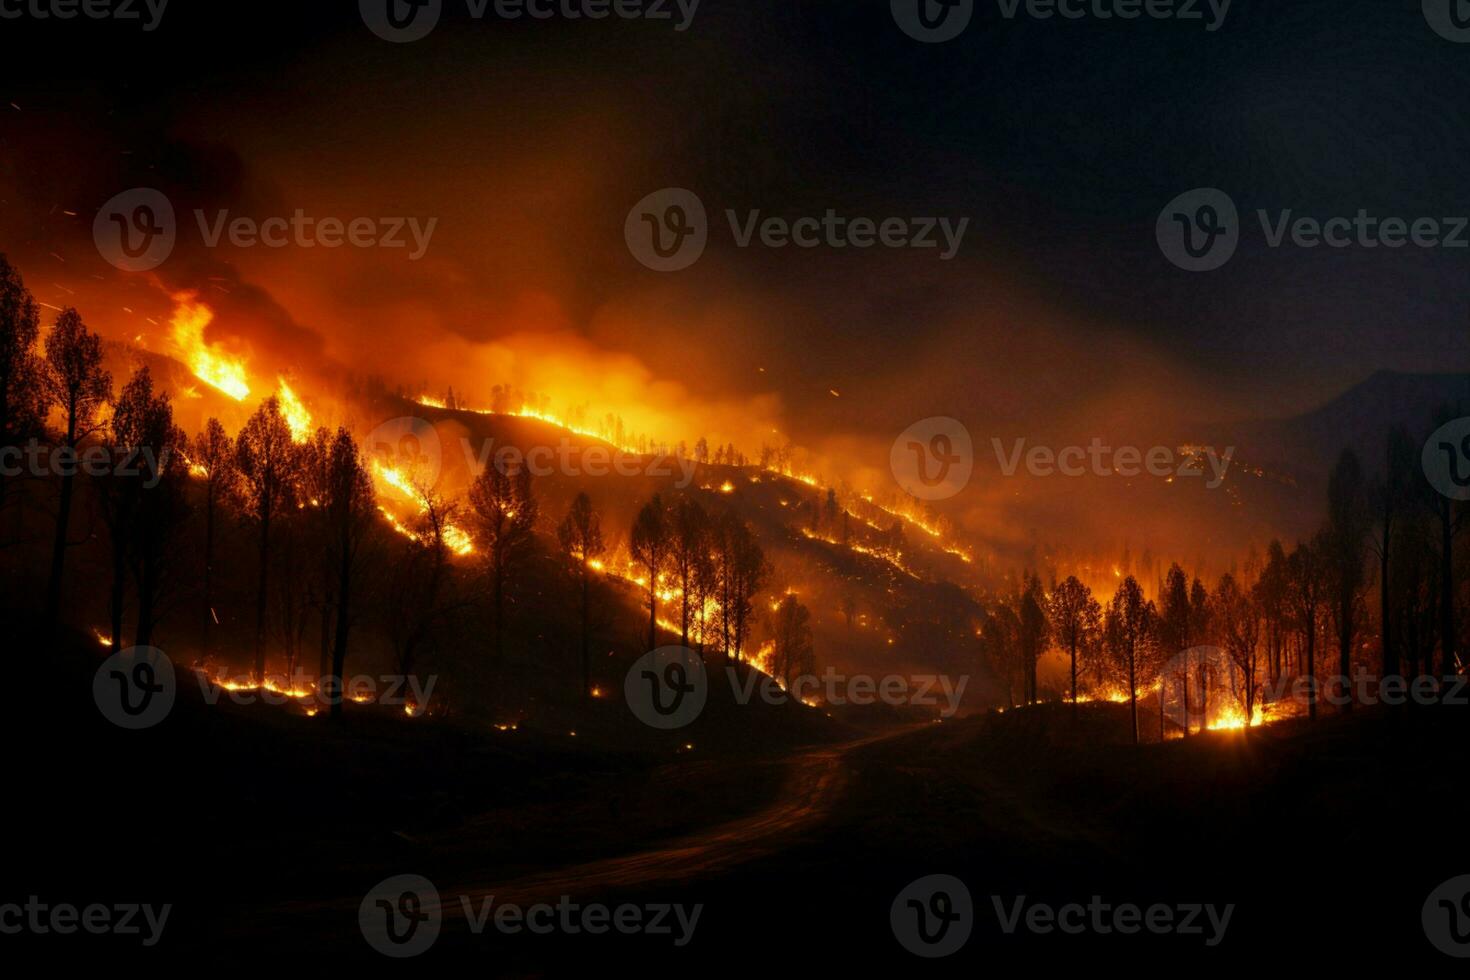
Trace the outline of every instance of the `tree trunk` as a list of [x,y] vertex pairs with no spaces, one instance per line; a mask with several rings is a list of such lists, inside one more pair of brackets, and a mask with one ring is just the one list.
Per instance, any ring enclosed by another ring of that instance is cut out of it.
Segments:
[[1133,739],[1134,744],[1138,745],[1140,741],[1137,707],[1136,678],[1135,657],[1130,653],[1129,663],[1130,711]]
[[351,567],[350,558],[344,545],[339,568],[339,585],[336,624],[332,655],[331,674],[333,690],[336,695],[331,708],[331,718],[340,719],[342,715],[342,691],[350,623],[349,604],[351,581]]
[[122,531],[115,530],[113,534],[112,576],[109,605],[111,649],[115,652],[123,650],[123,627],[126,567],[126,553],[124,543],[120,539]]
[[269,517],[262,519],[258,549],[258,577],[256,603],[255,648],[255,679],[258,684],[263,684],[265,679],[265,642],[268,576],[269,544]]
[[1454,586],[1453,535],[1453,501],[1447,497],[1441,499],[1441,520],[1442,528],[1440,601],[1442,665],[1441,674],[1447,686],[1451,684],[1457,673]]
[[1308,627],[1303,654],[1304,658],[1305,674],[1308,680],[1308,695],[1309,719],[1315,720],[1317,715],[1317,697],[1315,667],[1315,622]]
[[648,648],[651,651],[657,648],[657,624],[656,620],[657,602],[657,592],[652,568],[650,570],[649,600],[650,612],[650,622]]
[[1074,635],[1069,645],[1070,651],[1071,692],[1072,706],[1072,714],[1074,726],[1078,720],[1077,686],[1077,642]]
[[158,554],[150,550],[145,550],[141,563],[139,587],[139,603],[136,641],[138,646],[151,646],[155,622],[155,613],[159,574],[158,565],[160,558]]
[[202,659],[208,657],[211,649],[213,617],[212,596],[212,568],[214,548],[215,489],[212,476],[206,496],[204,557],[203,578],[203,627],[201,639],[201,649]]
[[492,575],[492,600],[494,621],[493,626],[493,661],[495,666],[500,666],[503,661],[504,646],[503,581],[503,571],[497,567]]
[[58,621],[60,607],[70,516],[74,491],[75,474],[69,472],[61,477],[59,508],[56,523],[51,566],[46,599],[46,621],[48,628],[54,630]]
[[584,697],[590,700],[592,693],[590,674],[590,581],[584,560],[582,564],[581,583],[581,660]]
[[1397,654],[1392,641],[1390,590],[1390,576],[1391,534],[1392,524],[1390,508],[1385,507],[1382,546],[1380,561],[1381,659],[1381,680],[1397,674],[1399,667]]

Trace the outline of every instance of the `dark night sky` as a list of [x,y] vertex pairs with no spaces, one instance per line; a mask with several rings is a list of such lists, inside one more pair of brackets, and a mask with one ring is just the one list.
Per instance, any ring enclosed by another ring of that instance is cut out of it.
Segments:
[[[49,303],[50,284],[80,291],[110,288],[119,275],[88,260],[90,214],[118,189],[161,186],[181,207],[227,206],[246,213],[424,214],[442,219],[431,258],[410,268],[366,254],[184,256],[162,277],[170,288],[211,273],[237,282],[287,350],[323,349],[343,363],[472,388],[487,367],[435,366],[455,344],[543,333],[684,386],[667,399],[708,403],[714,419],[755,415],[815,447],[887,442],[914,418],[950,413],[978,429],[1095,425],[1167,412],[1187,419],[1274,416],[1308,409],[1379,369],[1437,371],[1470,369],[1464,250],[1267,250],[1252,219],[1238,255],[1221,271],[1190,275],[1166,263],[1154,241],[1154,221],[1166,201],[1195,186],[1225,188],[1247,215],[1259,207],[1316,215],[1468,215],[1470,50],[1431,33],[1415,0],[1237,0],[1217,33],[1196,22],[1007,21],[986,1],[961,39],[921,46],[896,29],[886,1],[705,0],[685,34],[666,23],[470,21],[459,1],[427,40],[391,46],[367,32],[354,4],[172,1],[157,32],[114,23],[1,22],[5,60],[0,139],[3,244]],[[662,278],[634,263],[622,243],[622,222],[633,202],[665,185],[693,188],[715,215],[729,207],[794,217],[809,214],[970,216],[972,225],[959,259],[940,263],[932,253],[734,250],[724,230],[695,269]],[[512,342],[519,371],[537,354]]]

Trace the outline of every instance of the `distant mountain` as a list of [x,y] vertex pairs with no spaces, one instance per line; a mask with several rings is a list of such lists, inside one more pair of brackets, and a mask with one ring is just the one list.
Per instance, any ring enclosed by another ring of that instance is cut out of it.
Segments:
[[1288,473],[1305,486],[1323,480],[1341,451],[1349,447],[1358,453],[1371,471],[1381,457],[1388,432],[1396,425],[1406,425],[1412,434],[1423,437],[1431,430],[1436,411],[1443,407],[1457,415],[1470,414],[1470,374],[1410,374],[1380,371],[1312,412],[1295,417],[1233,426],[1241,451],[1263,467]]

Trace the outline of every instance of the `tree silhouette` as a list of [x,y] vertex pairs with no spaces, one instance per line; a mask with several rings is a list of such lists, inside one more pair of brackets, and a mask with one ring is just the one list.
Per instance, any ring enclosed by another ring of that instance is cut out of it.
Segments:
[[1394,618],[1391,602],[1392,591],[1391,574],[1399,522],[1412,506],[1417,488],[1415,478],[1417,473],[1415,448],[1406,428],[1398,424],[1388,434],[1384,472],[1372,485],[1369,494],[1376,521],[1377,533],[1373,540],[1373,547],[1378,559],[1381,666],[1381,677],[1398,675],[1400,665],[1395,640]]
[[[1439,521],[1440,539],[1439,599],[1441,660],[1440,675],[1448,686],[1459,671],[1456,651],[1456,599],[1454,542],[1464,523],[1465,507],[1456,508],[1456,502],[1445,494],[1436,494],[1432,497]],[[1436,411],[1434,425],[1438,427],[1450,421],[1458,414],[1463,414],[1463,405],[1456,409],[1445,406]]]
[[489,586],[492,617],[492,662],[498,666],[504,661],[505,601],[517,574],[532,554],[534,543],[534,529],[538,508],[532,492],[530,471],[523,467],[510,475],[498,461],[486,466],[470,489],[471,516],[476,543]]
[[1078,682],[1078,651],[1086,648],[1101,629],[1102,609],[1089,588],[1074,576],[1070,576],[1053,590],[1049,607],[1053,636],[1068,650],[1070,662],[1071,696],[1074,720],[1077,712]]
[[1290,577],[1287,556],[1280,540],[1272,540],[1267,551],[1267,560],[1254,589],[1263,619],[1268,670],[1270,679],[1276,682],[1283,674],[1283,658],[1289,629],[1290,607],[1289,603]]
[[990,671],[1005,682],[1008,708],[1016,706],[1015,687],[1016,675],[1021,669],[1020,643],[1019,638],[1021,627],[1020,620],[1011,604],[1007,602],[999,602],[984,614],[981,631],[981,653]]
[[683,496],[675,506],[672,518],[669,564],[680,593],[681,607],[681,645],[688,647],[692,615],[701,607],[697,603],[698,581],[701,561],[707,561],[710,548],[709,518],[697,500]]
[[[68,463],[75,462],[78,445],[101,427],[100,411],[111,395],[111,378],[103,367],[102,343],[99,336],[90,332],[76,309],[68,308],[60,313],[45,342],[45,369],[42,375],[43,388],[50,403],[59,407],[64,417],[64,427],[57,449]],[[54,627],[59,611],[62,591],[70,521],[75,488],[75,465],[66,465],[62,471],[45,613],[46,622]]]
[[647,572],[646,590],[649,613],[649,630],[648,647],[651,651],[657,647],[657,609],[659,594],[659,578],[663,574],[672,550],[672,538],[671,521],[660,496],[656,495],[642,507],[636,517],[630,535],[630,552],[635,562],[643,565]]
[[367,543],[377,528],[375,499],[372,481],[357,443],[346,429],[339,427],[328,448],[326,459],[326,478],[315,503],[325,519],[327,564],[335,570],[335,619],[329,681],[332,718],[340,718],[342,710],[342,687],[352,622],[354,589]]
[[769,572],[763,553],[750,529],[738,516],[732,512],[724,514],[716,526],[715,572],[720,609],[720,632],[723,651],[727,661],[739,659],[749,635],[755,597],[763,588]]
[[[43,383],[43,363],[34,350],[40,327],[39,307],[20,277],[4,255],[0,253],[0,445],[13,446],[39,431],[49,397]],[[0,508],[4,507],[12,477],[0,470]]]
[[113,649],[123,649],[123,622],[126,586],[138,546],[138,514],[145,485],[154,482],[161,472],[160,456],[166,456],[173,433],[172,412],[166,396],[155,397],[150,370],[144,365],[128,380],[116,402],[106,429],[109,457],[108,472],[97,481],[99,509],[109,533],[111,555],[109,600],[110,636]]
[[1339,648],[1338,678],[1347,689],[1342,702],[1346,711],[1353,703],[1350,685],[1352,651],[1359,623],[1359,598],[1366,581],[1366,550],[1372,523],[1365,479],[1357,456],[1349,450],[1342,453],[1329,478],[1328,499],[1328,521],[1324,539],[1324,563]]
[[451,550],[446,538],[457,514],[457,504],[446,499],[432,487],[414,483],[410,477],[416,499],[420,502],[420,512],[408,526],[410,536],[401,539],[402,554],[391,556],[387,586],[380,611],[393,652],[396,669],[401,676],[409,676],[423,646],[430,642],[440,623],[456,605]]
[[774,614],[772,629],[773,645],[772,668],[784,688],[789,691],[796,676],[813,674],[815,670],[815,655],[809,610],[791,593],[782,598]]
[[[1107,632],[1110,642],[1110,650],[1121,673],[1126,676],[1129,693],[1130,715],[1134,744],[1139,744],[1139,732],[1137,706],[1137,693],[1140,677],[1149,671],[1150,648],[1156,636],[1158,625],[1158,614],[1152,602],[1146,600],[1137,580],[1130,575],[1120,585],[1109,606]],[[1163,699],[1162,683],[1159,695]]]
[[1038,575],[1027,573],[1023,590],[1018,602],[1018,614],[1021,627],[1020,636],[1021,653],[1025,676],[1025,699],[1027,704],[1035,704],[1039,699],[1037,668],[1039,658],[1046,651],[1050,624],[1047,615],[1047,600]]
[[1261,628],[1260,608],[1255,589],[1243,589],[1232,575],[1226,573],[1217,585],[1212,601],[1218,627],[1227,655],[1240,671],[1244,681],[1245,707],[1247,726],[1254,717],[1258,685],[1259,648]]
[[202,657],[208,657],[212,643],[213,630],[216,620],[213,595],[214,563],[219,512],[238,496],[237,483],[238,479],[233,442],[218,419],[211,417],[194,440],[190,462],[195,475],[203,485],[204,509],[204,530],[202,592]]
[[275,396],[267,398],[245,424],[236,440],[235,462],[240,477],[239,488],[243,498],[243,509],[257,527],[257,572],[254,675],[257,683],[263,683],[265,676],[265,649],[273,523],[294,504],[300,454],[292,441],[291,432]]
[[586,493],[579,493],[558,528],[558,540],[577,580],[580,594],[580,659],[582,675],[582,690],[584,698],[590,698],[592,691],[590,660],[591,570],[590,563],[598,559],[606,551],[602,535],[600,518]]
[[1289,557],[1289,601],[1303,641],[1303,667],[1308,687],[1308,711],[1310,719],[1315,719],[1317,712],[1316,668],[1315,658],[1316,646],[1323,606],[1329,598],[1328,571],[1323,557],[1327,546],[1320,535],[1310,543],[1299,543]]

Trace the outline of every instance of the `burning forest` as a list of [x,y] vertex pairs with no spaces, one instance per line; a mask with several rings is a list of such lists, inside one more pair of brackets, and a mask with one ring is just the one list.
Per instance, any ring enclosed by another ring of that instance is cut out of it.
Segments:
[[[1422,834],[1451,841],[1470,804],[1456,754],[1470,718],[1470,360],[1452,217],[1464,142],[1453,126],[1463,27],[1440,10],[1303,1],[1299,9],[1123,10],[1127,4],[725,4],[530,0],[476,5],[373,0],[337,7],[34,2],[0,9],[10,56],[0,115],[0,592],[13,700],[11,849],[0,887],[0,948],[57,961],[258,971],[289,962],[358,972],[396,959],[507,976],[560,976],[604,968],[824,973],[1130,968],[1157,961],[1188,973],[1384,964],[1430,977],[1470,954],[1470,871],[1447,845],[1407,857]],[[1405,112],[1401,92],[1438,93]]]

